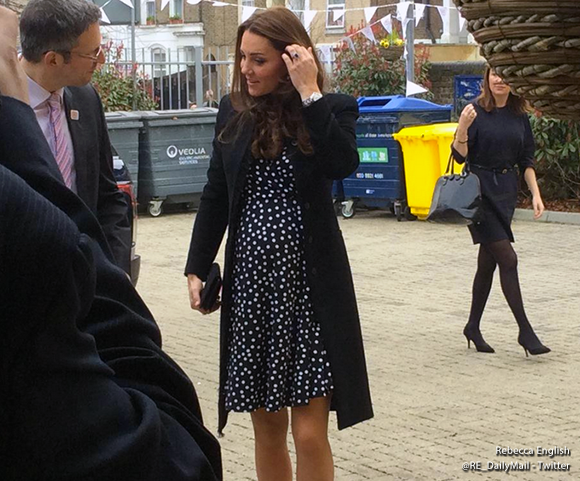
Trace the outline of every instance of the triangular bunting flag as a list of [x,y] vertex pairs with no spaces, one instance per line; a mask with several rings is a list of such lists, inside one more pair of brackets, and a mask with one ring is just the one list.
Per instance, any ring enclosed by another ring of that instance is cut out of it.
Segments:
[[218,1],[214,1],[213,4],[214,7],[221,7],[228,6],[229,4],[224,2]]
[[379,7],[365,7],[364,10],[365,18],[367,23],[370,23],[378,8]]
[[397,12],[396,16],[400,21],[404,23],[404,21],[408,18],[409,6],[411,2],[406,1],[398,3],[397,6]]
[[133,3],[131,0],[118,0],[121,2],[126,5],[130,8],[132,9],[134,8]]
[[427,92],[429,91],[423,87],[422,86],[410,81],[406,81],[406,95],[407,97]]
[[366,26],[368,27],[363,28],[360,32],[368,38],[371,42],[376,43],[376,39],[372,30],[371,26]]
[[333,15],[333,21],[335,22],[337,21],[345,15],[345,9],[334,9],[333,11],[332,9]]
[[100,8],[101,14],[101,22],[104,23],[109,24],[111,23],[110,20],[105,12],[103,8]]
[[423,17],[424,17],[425,11],[427,5],[425,4],[415,4],[415,25],[418,26],[418,25]]
[[319,50],[323,57],[323,60],[326,61],[330,61],[332,60],[331,55],[331,46],[327,45],[324,45],[319,47]]
[[200,3],[202,1],[200,0],[186,0],[188,4],[192,5],[196,5]]
[[461,32],[464,28],[466,24],[467,20],[465,17],[461,16],[459,18],[459,31]]
[[314,10],[305,10],[304,13],[304,26],[306,30],[308,30],[313,20],[316,16],[318,12]]
[[351,38],[349,37],[345,37],[341,40],[347,43],[350,48],[353,52],[356,52],[356,50],[353,42]]
[[443,22],[443,26],[449,25],[450,12],[449,8],[440,6],[436,6],[437,10],[438,10]]
[[163,10],[166,8],[170,1],[171,0],[161,0],[161,5],[160,9]]
[[381,19],[380,21],[384,29],[390,34],[391,34],[393,30],[392,21],[392,16],[389,14]]
[[242,10],[241,22],[244,22],[251,17],[256,10],[258,8],[254,7],[244,6],[243,5]]

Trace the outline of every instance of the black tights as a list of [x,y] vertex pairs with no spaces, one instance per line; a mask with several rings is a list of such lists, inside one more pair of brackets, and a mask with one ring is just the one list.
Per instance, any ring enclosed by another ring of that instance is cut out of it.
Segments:
[[479,246],[478,266],[473,285],[472,302],[468,324],[474,329],[479,330],[480,321],[491,289],[495,268],[499,265],[501,287],[510,308],[521,330],[528,331],[531,327],[524,310],[517,268],[518,261],[517,256],[509,240],[507,239]]

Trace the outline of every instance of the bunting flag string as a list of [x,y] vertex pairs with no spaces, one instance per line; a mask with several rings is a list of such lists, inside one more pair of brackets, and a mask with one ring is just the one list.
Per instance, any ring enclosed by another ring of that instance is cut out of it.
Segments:
[[[403,2],[381,5],[377,7],[365,7],[347,8],[341,9],[345,12],[364,11],[367,23],[369,23],[378,8],[396,7],[398,12],[408,11],[408,7],[414,2],[408,1]],[[230,6],[238,8],[240,6],[236,3],[232,3],[215,0],[185,0],[192,5],[196,5],[203,1],[211,3],[215,6]],[[448,10],[458,10],[457,7],[443,7],[434,5],[422,4],[414,4],[416,9],[423,11],[427,8],[444,8]],[[298,9],[293,9],[291,10],[297,13],[304,13],[310,11],[318,13],[326,13],[327,9],[317,10],[306,9],[302,10]],[[161,5],[160,9],[164,10],[170,2],[170,0],[161,0]],[[132,6],[132,0],[118,0],[130,6]],[[247,7],[250,8],[254,8],[257,10],[265,10],[268,8],[262,7]],[[143,5],[148,0],[140,0]],[[398,14],[396,18],[400,18]]]
[[[444,24],[449,23],[451,10],[458,10],[458,8],[425,4],[418,4],[411,1],[402,1],[402,2],[370,7],[364,7],[333,9],[333,20],[336,21],[344,17],[347,12],[363,11],[367,25],[359,30],[348,35],[331,45],[337,45],[346,42],[352,50],[356,49],[351,38],[361,33],[372,42],[377,42],[371,27],[379,23],[390,35],[393,31],[393,18],[399,19],[405,32],[410,19],[409,14],[409,7],[414,5],[415,19],[416,26],[424,16],[427,8],[436,8]],[[314,10],[310,9],[300,10],[292,9],[296,14],[303,13],[303,24],[308,31],[318,13],[326,14],[328,10]],[[185,0],[189,5],[197,5],[203,1],[211,3],[216,7],[222,7],[229,6],[238,8],[239,4],[226,2],[219,0]],[[387,15],[374,22],[371,22],[378,9],[390,7],[395,8],[397,13]],[[268,8],[243,6],[241,18],[242,22],[248,19],[255,11],[264,10]],[[114,0],[110,0],[101,7],[101,22],[111,24],[110,20],[105,12],[105,7]],[[459,19],[460,32],[465,26],[466,21],[460,14]],[[117,0],[133,9],[133,0]],[[171,0],[161,0],[160,10],[164,10]],[[148,0],[135,0],[144,3]]]

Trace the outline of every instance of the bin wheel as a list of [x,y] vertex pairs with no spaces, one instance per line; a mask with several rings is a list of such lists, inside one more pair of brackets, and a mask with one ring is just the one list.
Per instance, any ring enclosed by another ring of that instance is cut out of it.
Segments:
[[349,200],[342,203],[342,206],[341,213],[344,219],[349,219],[355,216],[356,210],[355,202],[353,200]]
[[341,213],[342,207],[342,201],[338,200],[334,200],[333,205],[336,217],[337,215],[338,217]]
[[147,209],[150,216],[155,217],[159,217],[163,212],[162,203],[150,203]]
[[392,211],[394,215],[395,215],[398,222],[400,222],[402,219],[403,211],[401,203],[398,201],[393,204],[393,208]]
[[404,212],[404,216],[406,220],[411,221],[417,220],[417,216],[416,216],[413,214],[412,214],[409,206],[406,206]]

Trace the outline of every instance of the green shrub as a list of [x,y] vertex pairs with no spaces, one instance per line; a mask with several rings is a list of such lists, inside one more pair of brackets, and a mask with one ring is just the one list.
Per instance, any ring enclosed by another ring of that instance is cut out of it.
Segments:
[[580,123],[575,121],[556,120],[533,114],[530,118],[536,143],[536,169],[543,197],[549,201],[564,201],[569,200],[580,201]]
[[[390,35],[380,27],[375,26],[375,36],[377,40],[377,45],[371,42],[361,34],[352,37],[355,51],[345,44],[340,45],[336,56],[333,83],[334,87],[338,90],[356,97],[365,96],[380,96],[402,94],[406,94],[406,84],[405,61],[401,57],[403,50],[403,41],[395,31]],[[429,69],[429,64],[427,60],[427,51],[423,45],[415,45],[415,82],[430,90],[431,83],[428,77]],[[430,99],[434,96],[429,92],[418,97]],[[351,34],[357,30],[350,29]]]
[[[133,69],[137,69],[137,65],[133,65],[122,61],[124,45],[114,46],[110,41],[104,48],[106,63],[100,66],[94,73],[92,82],[101,97],[105,111],[133,111]],[[158,106],[150,94],[151,81],[145,76],[137,71],[137,83],[135,92],[136,110],[153,110]]]

